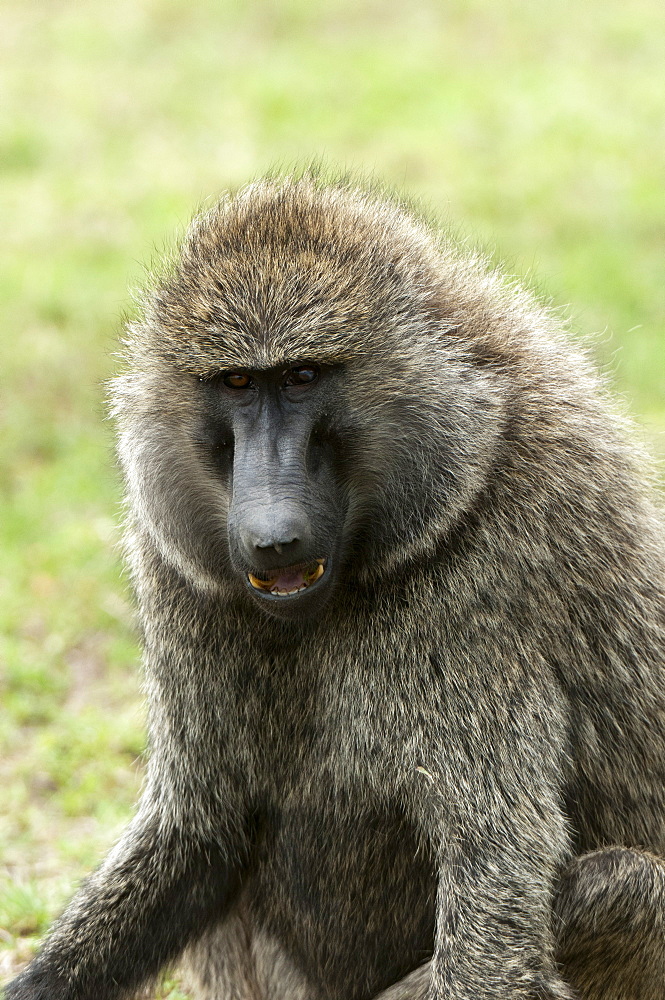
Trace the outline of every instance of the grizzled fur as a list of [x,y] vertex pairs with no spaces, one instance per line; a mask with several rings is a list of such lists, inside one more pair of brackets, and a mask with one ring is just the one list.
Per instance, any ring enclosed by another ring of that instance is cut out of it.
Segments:
[[[7,990],[7,1000],[112,1000],[130,995],[182,953],[198,997],[213,1000],[634,1000],[662,998],[665,975],[665,791],[665,532],[636,453],[590,367],[547,311],[482,262],[439,239],[400,207],[342,184],[327,186],[309,178],[254,184],[195,220],[179,252],[128,332],[125,373],[115,382],[114,397],[128,500],[127,544],[144,633],[151,750],[148,781],[136,817],[115,849],[74,898],[33,963]],[[205,433],[207,388],[222,370],[264,371],[306,362],[323,366],[333,388],[312,432],[324,437],[343,517],[341,566],[330,598],[315,616],[283,621],[260,608],[234,570],[226,528],[233,484]]]

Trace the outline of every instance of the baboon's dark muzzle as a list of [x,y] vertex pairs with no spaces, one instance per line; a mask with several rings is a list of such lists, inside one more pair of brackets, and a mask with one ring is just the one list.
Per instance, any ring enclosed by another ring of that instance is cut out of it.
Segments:
[[254,449],[236,447],[234,458],[232,498],[229,516],[229,528],[232,539],[243,561],[247,561],[248,569],[265,570],[292,565],[313,559],[320,554],[313,551],[314,539],[310,513],[313,498],[307,495],[311,487],[304,464],[293,455],[286,455],[278,449]]

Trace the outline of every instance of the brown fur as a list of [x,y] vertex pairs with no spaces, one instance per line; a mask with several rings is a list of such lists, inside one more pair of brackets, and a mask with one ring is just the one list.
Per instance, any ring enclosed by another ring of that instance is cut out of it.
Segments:
[[[144,631],[151,742],[149,778],[137,816],[114,852],[77,895],[26,972],[8,988],[7,1000],[113,1000],[127,995],[183,951],[199,996],[208,1000],[567,1000],[652,1000],[663,995],[665,807],[665,533],[638,455],[592,369],[550,314],[503,277],[436,236],[399,206],[355,189],[303,179],[254,184],[195,220],[176,260],[146,298],[143,315],[128,331],[126,370],[113,389],[128,499],[127,545]],[[262,373],[305,362],[324,366],[329,394],[311,426],[331,458],[336,500],[309,504],[322,519],[340,517],[343,552],[333,593],[313,618],[285,621],[264,614],[239,577],[226,523],[234,496],[208,421],[219,371],[240,368]]]

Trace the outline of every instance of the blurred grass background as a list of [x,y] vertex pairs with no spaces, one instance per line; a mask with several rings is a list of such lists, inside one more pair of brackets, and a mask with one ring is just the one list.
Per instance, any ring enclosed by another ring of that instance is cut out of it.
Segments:
[[[665,366],[663,253],[665,226],[665,10],[661,0],[610,0],[592,5],[573,0],[451,0],[286,0],[277,3],[234,0],[4,0],[0,14],[0,258],[0,411],[0,980],[24,962],[74,885],[118,836],[138,793],[144,737],[130,599],[114,548],[120,490],[112,459],[112,431],[104,419],[103,382],[113,369],[112,355],[129,288],[142,280],[142,267],[203,200],[275,166],[315,158],[372,173],[430,205],[434,213],[503,260],[574,315],[574,328],[591,335],[597,353],[640,421],[653,451],[665,456]],[[158,995],[181,996],[171,981]]]

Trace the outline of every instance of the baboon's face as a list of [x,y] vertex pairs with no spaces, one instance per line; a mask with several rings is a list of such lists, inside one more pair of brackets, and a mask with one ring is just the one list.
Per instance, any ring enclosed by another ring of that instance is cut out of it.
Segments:
[[231,369],[201,380],[205,398],[203,442],[217,474],[224,479],[230,502],[228,517],[229,551],[232,569],[248,593],[267,613],[286,618],[313,615],[330,594],[338,574],[346,504],[343,480],[344,444],[329,414],[334,412],[339,370],[305,362],[263,370]]
[[233,591],[279,618],[315,617],[333,591],[341,598],[437,551],[457,520],[483,490],[499,448],[511,387],[500,382],[482,341],[477,348],[469,333],[504,323],[506,308],[499,297],[495,319],[478,306],[452,262],[443,281],[439,252],[419,228],[394,210],[339,191],[327,196],[307,185],[267,186],[232,199],[196,220],[182,248],[179,263],[147,299],[144,316],[129,329],[130,369],[116,380],[115,410],[120,426],[119,452],[126,478],[134,531],[155,545],[161,557],[200,591],[230,599]]

